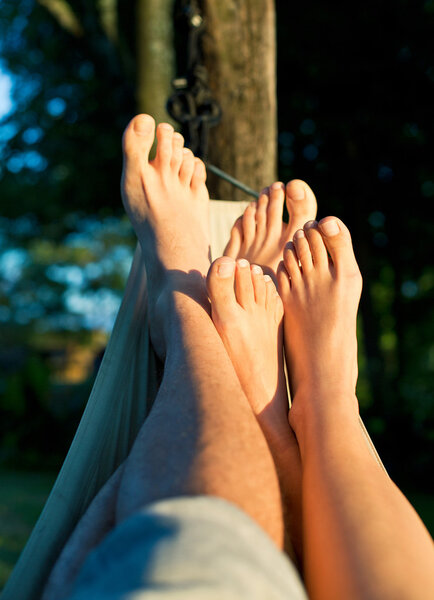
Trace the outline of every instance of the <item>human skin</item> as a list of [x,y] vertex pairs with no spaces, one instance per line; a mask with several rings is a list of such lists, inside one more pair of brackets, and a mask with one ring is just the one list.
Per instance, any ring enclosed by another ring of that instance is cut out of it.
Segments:
[[[128,126],[123,137],[124,165],[121,188],[124,204],[140,242],[147,272],[150,332],[154,347],[164,363],[164,375],[152,410],[142,427],[128,457],[120,470],[95,499],[67,543],[47,585],[44,600],[58,600],[68,596],[79,569],[88,554],[110,530],[150,502],[173,497],[199,495],[217,496],[235,504],[255,521],[281,550],[284,545],[283,507],[277,473],[269,447],[253,413],[220,337],[211,319],[206,280],[209,265],[208,202],[204,165],[183,147],[183,139],[170,125],[160,124],[157,128],[157,155],[149,162],[148,155],[154,140],[155,123],[149,115],[138,115]],[[93,525],[92,515],[99,516]]]
[[299,444],[302,470],[303,536],[305,579],[310,598],[321,600],[342,598],[361,599],[423,599],[434,597],[434,547],[431,538],[414,509],[371,454],[359,425],[358,403],[355,393],[357,372],[356,314],[363,282],[354,255],[349,231],[342,221],[332,216],[317,222],[311,222],[295,234],[293,242],[288,245],[278,272],[279,291],[284,305],[284,340],[293,404],[288,417]]

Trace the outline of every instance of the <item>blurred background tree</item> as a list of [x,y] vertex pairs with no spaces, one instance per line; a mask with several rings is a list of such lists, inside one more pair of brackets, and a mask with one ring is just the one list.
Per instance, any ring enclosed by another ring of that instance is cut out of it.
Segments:
[[[225,14],[224,3],[202,1],[208,28],[204,42],[205,60],[210,70],[211,85],[230,118],[214,129],[214,163],[259,189],[274,176],[277,151],[279,179],[303,178],[313,186],[319,201],[319,216],[339,214],[351,229],[365,282],[359,324],[360,354],[359,398],[363,417],[392,477],[406,490],[433,494],[434,405],[432,391],[434,364],[432,243],[434,226],[430,217],[434,193],[432,108],[434,73],[433,38],[434,0],[369,1],[353,4],[313,0],[297,3],[248,0]],[[0,464],[24,468],[58,468],[69,445],[95,375],[121,297],[135,242],[120,205],[121,135],[129,119],[141,110],[167,121],[164,108],[173,74],[182,73],[185,45],[173,18],[182,3],[174,0],[38,0],[4,0],[0,4],[0,66],[12,80],[12,109],[0,122],[0,180],[1,202],[0,237]],[[251,43],[273,63],[273,40],[269,34],[276,10],[278,138],[273,123],[272,75],[246,55],[239,40],[226,65],[218,31],[236,32],[238,16],[240,40],[249,33],[246,5],[252,13]],[[230,94],[255,106],[262,77],[266,89],[260,109],[235,113]],[[232,126],[233,136],[246,127],[253,133],[240,149],[227,134]],[[236,77],[237,64],[252,62],[251,84]],[[229,153],[229,145],[252,160],[238,160]],[[263,36],[257,15],[264,9]],[[254,167],[262,161],[268,165],[264,173]]]
[[402,485],[420,486],[432,492],[434,481],[426,475],[433,470],[434,415],[433,388],[434,353],[433,300],[434,269],[430,260],[434,230],[431,218],[434,194],[432,105],[433,101],[434,59],[431,41],[434,22],[434,1],[377,2],[369,0],[361,4],[323,3],[312,1],[306,4],[277,2],[278,26],[278,83],[280,176],[285,180],[297,176],[313,182],[319,198],[320,216],[338,213],[350,227],[364,280],[360,317],[361,373],[358,390],[362,414],[391,473]]

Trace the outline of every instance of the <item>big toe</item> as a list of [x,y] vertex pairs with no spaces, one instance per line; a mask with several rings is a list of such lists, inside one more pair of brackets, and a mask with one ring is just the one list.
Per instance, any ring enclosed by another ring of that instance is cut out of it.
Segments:
[[239,254],[241,247],[243,237],[242,218],[243,217],[239,217],[235,222],[231,230],[230,237],[229,241],[225,248],[224,253],[223,251],[224,256],[228,256],[235,259]]
[[236,301],[234,285],[236,263],[232,258],[224,256],[215,260],[210,267],[207,277],[207,287],[212,309],[212,318],[215,323],[222,323],[233,318],[236,305]]
[[139,114],[132,119],[125,130],[123,137],[123,147],[125,162],[128,164],[130,160],[137,164],[144,161],[148,162],[149,153],[153,144],[155,133],[155,121],[150,115],[144,114]]
[[285,197],[285,187],[283,183],[279,182],[274,182],[269,189],[269,200],[267,212],[267,218],[268,232],[271,233],[274,231],[280,235],[282,231],[282,226],[283,208]]
[[287,240],[292,239],[295,232],[303,227],[304,223],[315,219],[317,212],[317,203],[315,195],[309,185],[303,181],[295,178],[286,185],[286,204],[289,215],[289,222],[287,230]]
[[347,275],[359,274],[358,266],[355,257],[352,244],[350,232],[343,222],[338,218],[329,216],[323,219],[319,222],[318,226],[326,247],[330,255],[333,264],[336,269],[338,274],[341,273]]

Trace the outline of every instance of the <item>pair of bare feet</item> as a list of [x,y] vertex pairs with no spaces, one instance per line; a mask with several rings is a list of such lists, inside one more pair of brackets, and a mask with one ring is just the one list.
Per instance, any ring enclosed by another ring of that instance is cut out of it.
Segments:
[[[183,139],[169,124],[159,124],[156,130],[157,150],[155,159],[149,162],[149,152],[154,141],[155,123],[149,115],[139,115],[131,121],[124,134],[124,167],[122,179],[123,202],[141,244],[150,283],[151,336],[159,354],[164,357],[169,331],[165,318],[168,306],[176,293],[186,294],[206,307],[209,296],[213,321],[223,341],[248,400],[261,425],[277,444],[284,443],[288,430],[288,402],[283,365],[283,346],[288,366],[290,387],[294,405],[290,412],[290,424],[296,429],[298,413],[305,408],[296,402],[300,389],[305,393],[322,390],[354,393],[357,374],[356,314],[361,291],[361,277],[353,252],[349,231],[339,219],[330,217],[314,222],[317,207],[314,194],[305,183],[295,180],[285,186],[278,182],[263,191],[257,203],[250,205],[234,225],[224,256],[209,264],[208,199],[205,166],[187,149],[183,148]],[[289,215],[289,225],[281,221],[285,199]]]

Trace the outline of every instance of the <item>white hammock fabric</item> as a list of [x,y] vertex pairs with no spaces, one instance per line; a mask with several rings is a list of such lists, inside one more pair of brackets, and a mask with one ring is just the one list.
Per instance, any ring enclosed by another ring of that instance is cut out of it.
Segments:
[[[156,368],[148,334],[146,274],[140,248],[137,246],[122,303],[91,394],[67,456],[43,510],[2,594],[2,600],[35,600],[39,598],[49,574],[63,546],[91,501],[118,466],[126,458],[139,429],[150,409],[157,390]],[[229,238],[229,233],[235,219],[242,214],[249,202],[210,201],[211,246],[213,259],[221,255]],[[362,424],[369,445],[375,457],[380,460]]]

